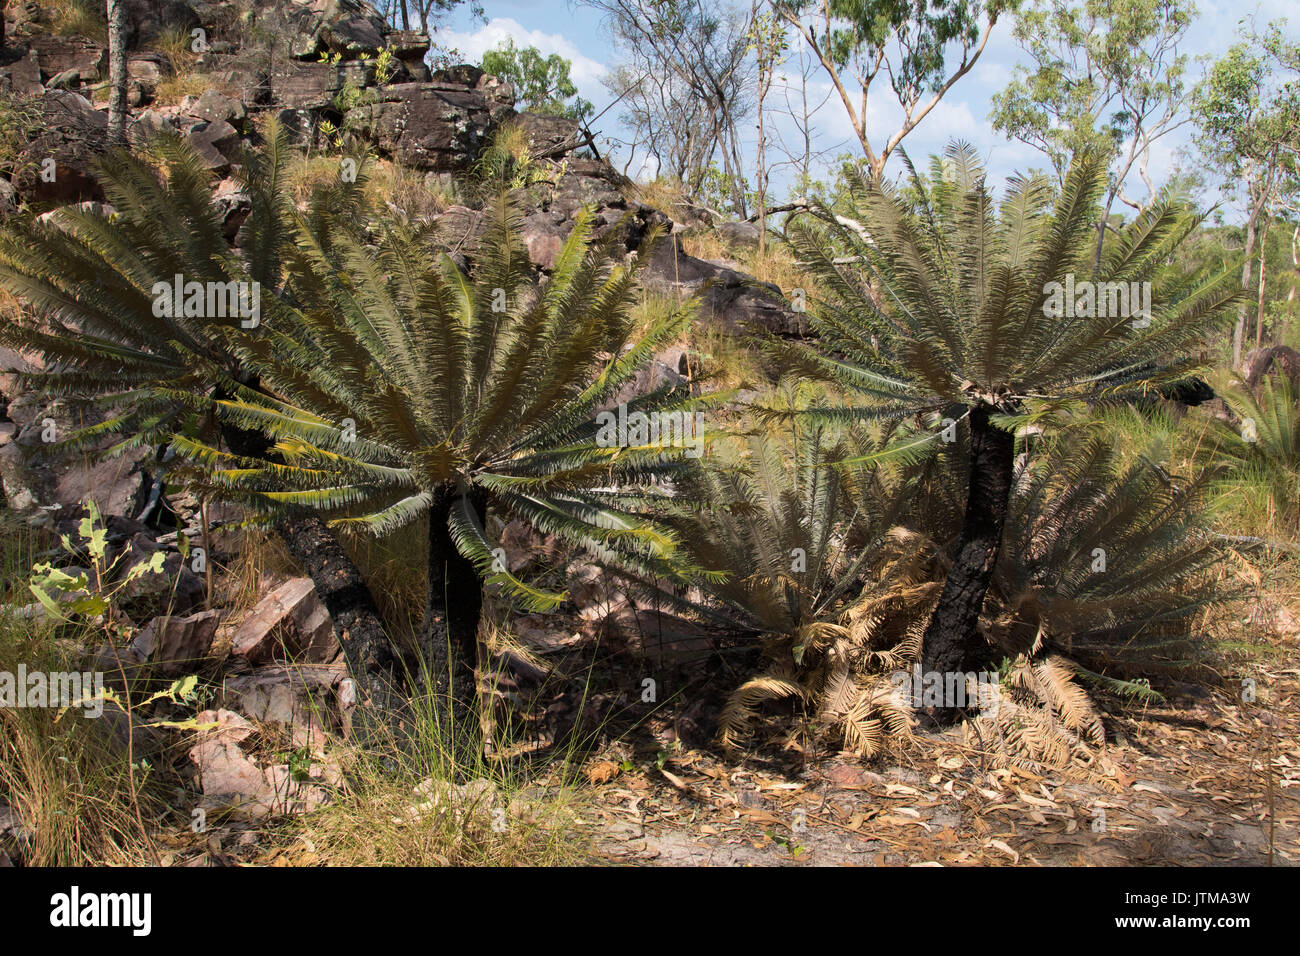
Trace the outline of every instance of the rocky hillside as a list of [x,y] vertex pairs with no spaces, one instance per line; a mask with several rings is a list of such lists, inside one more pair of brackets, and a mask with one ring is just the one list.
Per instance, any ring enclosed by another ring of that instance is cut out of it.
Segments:
[[[537,269],[549,269],[579,210],[590,210],[601,233],[616,229],[622,250],[633,254],[652,223],[671,229],[646,274],[651,293],[675,297],[705,288],[706,310],[728,323],[752,324],[784,334],[799,334],[803,318],[775,285],[756,282],[728,260],[690,257],[680,243],[686,227],[639,200],[637,189],[600,157],[589,134],[571,119],[516,112],[513,86],[468,64],[430,70],[428,34],[392,30],[371,6],[357,0],[291,0],[262,6],[241,1],[132,0],[128,4],[129,140],[139,150],[163,132],[185,137],[211,171],[232,243],[250,205],[236,175],[242,152],[268,116],[278,117],[298,149],[333,174],[344,156],[367,151],[403,188],[383,197],[395,214],[427,213],[464,238],[472,235],[479,219],[468,188],[485,148],[508,126],[526,159],[525,240]],[[85,9],[63,0],[62,5],[10,4],[6,47],[0,55],[0,108],[7,114],[9,154],[0,156],[0,214],[104,199],[95,181],[94,157],[105,149],[108,54],[104,26]],[[15,394],[11,375],[0,383],[0,476],[11,507],[74,506],[91,485],[107,493],[109,510],[132,515],[148,498],[144,463],[125,477],[55,471],[39,457],[39,425],[52,411]],[[655,371],[659,377],[677,375],[677,357],[666,355]],[[0,367],[14,368],[21,357],[4,354]]]

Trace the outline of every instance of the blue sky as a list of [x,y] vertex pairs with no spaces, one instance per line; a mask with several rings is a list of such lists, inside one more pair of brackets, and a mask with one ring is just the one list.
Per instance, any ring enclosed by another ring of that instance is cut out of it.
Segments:
[[[435,38],[440,44],[458,49],[470,63],[509,36],[519,45],[533,45],[545,53],[557,52],[573,62],[572,74],[581,94],[602,110],[611,100],[600,82],[601,75],[620,58],[604,34],[596,11],[562,0],[483,0],[486,22],[475,21],[463,7],[445,19]],[[972,142],[986,158],[994,178],[1001,179],[1013,171],[1046,166],[1045,157],[1031,147],[1004,138],[988,124],[989,97],[1005,85],[1023,54],[1011,36],[1011,21],[999,23],[975,70],[963,79],[903,143],[914,161],[941,150],[952,137]],[[1256,4],[1214,0],[1198,0],[1199,16],[1189,36],[1185,51],[1195,57],[1220,57],[1236,39],[1238,21],[1254,13],[1260,25],[1292,13],[1289,33],[1294,36],[1300,28],[1295,0],[1257,0]],[[815,117],[816,147],[832,157],[838,152],[858,150],[839,99],[831,96]],[[1178,150],[1187,145],[1191,131],[1186,126],[1153,147],[1150,170],[1157,187],[1178,164]],[[867,126],[874,141],[894,131],[900,112],[885,102],[886,90],[874,95]],[[598,132],[617,133],[617,105],[596,124]],[[809,93],[819,100],[831,91],[822,74],[814,74]],[[778,193],[784,193],[785,178],[779,170],[774,177]],[[790,123],[776,119],[777,132],[793,132]],[[1129,185],[1134,193],[1145,192],[1135,175]],[[887,174],[897,174],[901,164],[891,161]],[[1216,190],[1205,197],[1208,202],[1218,198]],[[628,171],[636,176],[636,164]]]

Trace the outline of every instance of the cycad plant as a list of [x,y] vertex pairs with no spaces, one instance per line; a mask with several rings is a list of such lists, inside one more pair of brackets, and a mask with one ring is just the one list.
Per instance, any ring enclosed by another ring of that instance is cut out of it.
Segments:
[[192,409],[170,393],[201,393],[228,388],[248,376],[218,335],[220,329],[248,321],[237,307],[210,314],[207,307],[174,309],[174,294],[160,303],[161,287],[192,283],[256,282],[269,298],[279,290],[279,248],[283,237],[285,201],[281,188],[287,149],[285,137],[273,126],[265,149],[248,152],[240,169],[252,204],[234,250],[223,233],[222,215],[212,197],[212,177],[192,149],[176,137],[163,136],[152,145],[156,162],[118,150],[100,157],[96,176],[113,211],[109,216],[92,207],[63,207],[41,217],[30,211],[0,228],[0,284],[28,307],[25,320],[0,329],[0,341],[12,348],[40,354],[45,370],[25,375],[24,385],[48,395],[86,399],[108,413],[103,421],[64,437],[64,447],[90,448],[109,455],[166,442]]
[[[202,397],[220,398],[258,387],[256,379],[221,333],[261,319],[240,309],[239,283],[258,283],[242,303],[256,309],[283,293],[281,248],[293,223],[285,180],[291,157],[283,129],[272,120],[263,130],[265,145],[246,152],[238,169],[251,206],[232,247],[224,233],[222,212],[213,194],[213,178],[190,147],[176,137],[160,137],[145,156],[115,150],[99,158],[97,178],[113,211],[73,207],[15,217],[0,227],[0,284],[26,306],[18,322],[0,327],[0,343],[40,357],[40,371],[23,374],[24,388],[89,404],[91,423],[62,437],[57,447],[107,457],[143,447],[165,448],[177,432],[205,435],[214,442],[216,421],[195,403]],[[278,527],[293,555],[311,575],[334,620],[352,672],[365,686],[368,674],[390,667],[392,655],[379,613],[341,547],[318,518],[303,515]],[[354,214],[366,171],[358,164],[355,181],[320,190],[310,201],[307,216]],[[219,435],[228,446],[247,456],[264,455],[270,444],[263,434],[226,426]],[[218,294],[209,310],[206,291],[227,292],[233,282],[236,299]],[[203,302],[186,295],[186,287],[204,289]],[[176,307],[177,283],[183,301]]]
[[[1214,679],[1214,645],[1198,628],[1204,608],[1225,597],[1214,571],[1223,554],[1209,531],[1204,495],[1216,472],[1204,469],[1194,480],[1172,479],[1160,464],[1163,448],[1158,445],[1124,465],[1102,423],[1085,419],[1050,438],[1019,442],[1003,539],[979,626],[987,642],[975,665],[984,672],[1002,671],[1000,704],[971,725],[983,748],[998,760],[1032,768],[1090,762],[1103,739],[1102,718],[1087,691],[1089,686],[1120,698],[1159,699],[1151,683],[1161,678]],[[898,632],[921,634],[939,592],[900,583],[938,581],[960,535],[962,512],[951,505],[947,488],[969,470],[968,448],[955,444],[932,446],[939,451],[915,468],[919,485],[900,527],[891,534],[893,582],[877,591],[894,599],[881,619]],[[919,657],[920,646],[903,641],[894,650],[901,663],[910,667]],[[870,589],[858,606],[871,610]]]
[[1169,256],[1201,221],[1176,196],[1164,195],[1110,242],[1096,270],[1093,264],[1097,199],[1107,175],[1102,156],[1077,155],[1058,194],[1042,178],[1012,179],[999,205],[985,182],[985,171],[969,146],[951,146],[928,186],[913,171],[910,198],[865,177],[849,175],[854,215],[805,218],[791,226],[788,238],[824,293],[811,309],[816,344],[772,346],[803,370],[835,382],[860,399],[859,406],[838,410],[837,417],[877,417],[939,412],[946,428],[966,420],[970,449],[963,528],[942,595],[925,629],[922,654],[927,671],[955,672],[980,645],[977,626],[998,557],[1014,478],[1014,426],[1058,403],[1121,398],[1185,377],[1196,365],[1201,341],[1239,293],[1228,272],[1207,278],[1176,273]]
[[1245,503],[1256,508],[1262,525],[1293,533],[1300,524],[1300,392],[1292,380],[1284,376],[1266,376],[1253,390],[1241,384],[1222,390],[1222,396],[1239,421],[1234,424],[1216,421],[1206,443],[1201,448],[1203,458],[1228,465],[1232,494],[1244,496]]
[[1215,471],[1202,470],[1194,480],[1172,479],[1159,463],[1143,456],[1121,467],[1110,440],[1091,425],[1088,434],[1065,433],[1051,442],[1049,450],[1017,465],[1010,513],[987,613],[987,632],[994,645],[1007,657],[1059,655],[1077,664],[1087,678],[1116,693],[1139,693],[1133,681],[1168,675],[1205,676],[1211,648],[1196,632],[1197,614],[1218,597],[1210,570],[1223,553],[1206,529],[1205,493]]
[[[887,457],[906,464],[907,449],[917,447],[914,436],[893,434],[893,429],[815,424],[786,431],[761,429],[715,441],[709,459],[679,481],[673,506],[660,504],[659,512],[676,534],[689,564],[715,573],[701,582],[706,599],[692,610],[740,635],[762,643],[760,672],[746,680],[731,695],[720,717],[719,738],[727,747],[743,742],[765,700],[794,699],[813,713],[818,722],[839,732],[846,747],[870,756],[882,745],[886,733],[907,734],[908,717],[878,672],[894,660],[893,647],[907,639],[883,622],[887,605],[900,594],[898,577],[882,581],[882,556],[891,550],[886,538],[908,499],[905,482],[883,472],[878,462]],[[864,584],[873,583],[870,600],[863,599]],[[857,460],[871,459],[870,467],[856,467]]]
[[[510,574],[484,527],[487,514],[523,518],[544,533],[604,553],[616,552],[629,567],[664,574],[675,568],[673,536],[633,512],[647,498],[643,483],[681,468],[699,433],[690,395],[670,387],[636,397],[619,395],[654,352],[679,335],[692,316],[689,307],[664,317],[635,339],[631,308],[637,291],[637,267],[613,260],[604,241],[592,241],[590,219],[579,217],[545,283],[536,282],[520,234],[520,215],[504,193],[491,208],[468,275],[417,231],[385,225],[369,238],[350,217],[323,214],[315,223],[300,222],[285,258],[289,295],[271,301],[257,329],[231,329],[228,339],[261,384],[216,403],[218,416],[237,425],[275,438],[274,462],[246,459],[184,435],[174,441],[178,451],[202,465],[215,489],[266,509],[310,509],[338,525],[384,534],[421,519],[428,523],[426,642],[435,694],[463,716],[471,702],[483,584],[495,585],[529,609],[553,608],[565,596],[539,590]],[[602,414],[624,396],[613,416],[623,422],[653,419],[675,434],[609,433]]]

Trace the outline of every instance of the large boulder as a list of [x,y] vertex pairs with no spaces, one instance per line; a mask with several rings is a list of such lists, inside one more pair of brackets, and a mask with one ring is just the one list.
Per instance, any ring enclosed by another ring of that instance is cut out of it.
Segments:
[[38,54],[33,50],[5,50],[0,57],[0,92],[24,97],[38,95],[43,91]]
[[357,89],[373,82],[373,66],[357,62],[336,65],[322,62],[301,62],[291,61],[277,65],[269,74],[269,94],[271,102],[281,108],[304,109],[323,109],[334,106],[336,98],[350,79]]
[[142,51],[131,54],[128,59],[127,68],[129,83],[132,91],[136,91],[139,105],[151,102],[160,82],[172,73],[170,61],[162,54],[150,51]]
[[[177,551],[166,551],[161,572],[144,574],[125,586],[120,593],[120,604],[128,613],[142,620],[144,614],[159,615],[182,615],[203,602],[206,592],[204,581]],[[138,537],[133,539],[130,553],[120,564],[120,573],[125,576],[136,565],[149,561],[157,547],[151,548]]]
[[381,155],[420,170],[451,171],[467,169],[478,156],[500,115],[509,108],[493,102],[481,92],[450,83],[434,81],[427,83],[397,84],[375,92],[374,101],[352,109],[347,115],[348,124],[374,141]]
[[387,47],[401,64],[405,78],[415,82],[425,82],[431,79],[431,73],[425,60],[430,48],[431,42],[429,33],[408,30],[389,33],[386,38]]
[[730,247],[744,249],[756,249],[759,244],[761,230],[757,223],[747,222],[725,222],[716,227],[717,235]]
[[187,111],[191,115],[210,123],[224,122],[234,124],[242,123],[246,117],[246,107],[239,99],[225,95],[214,89],[209,89],[202,94]]
[[67,37],[52,35],[43,35],[30,38],[28,42],[29,49],[36,54],[42,80],[47,83],[53,78],[70,71],[76,73],[84,83],[92,83],[107,78],[108,59],[106,47],[83,37]]
[[237,130],[227,122],[219,121],[203,123],[193,128],[187,135],[187,139],[204,165],[214,172],[223,173],[229,170],[231,158],[240,144],[240,138]]
[[258,25],[278,38],[291,57],[313,61],[322,53],[338,53],[345,59],[373,56],[383,45],[389,28],[373,6],[359,0],[282,0],[257,12]]
[[513,121],[527,137],[529,141],[531,155],[535,158],[550,158],[564,155],[576,149],[585,143],[585,135],[581,131],[580,124],[575,120],[565,117],[526,113],[518,115]]
[[[187,3],[182,0],[125,0],[128,48],[137,48],[156,41],[165,34],[188,34],[195,28],[205,25],[195,7],[208,5]],[[214,21],[210,18],[206,26],[212,27]]]
[[702,303],[707,313],[728,324],[764,330],[787,336],[802,336],[808,333],[807,313],[796,311],[793,304],[775,284],[763,282],[726,266],[693,257],[686,253],[678,236],[671,236],[656,247],[642,274],[645,285],[651,291],[670,296],[689,295],[702,291]]
[[629,206],[624,191],[622,178],[606,163],[591,159],[573,158],[568,160],[565,170],[547,201],[548,208],[571,218],[582,208],[591,207],[607,213],[616,210],[615,214],[605,218],[616,221]]
[[93,159],[105,149],[107,122],[106,112],[95,109],[85,97],[70,91],[49,91],[36,104],[41,113],[43,131],[24,148],[17,165],[21,172],[14,183],[25,201],[64,203],[82,200],[102,200],[103,196],[93,174]]
[[553,269],[559,252],[572,227],[572,222],[567,221],[567,217],[558,213],[538,212],[527,216],[524,221],[522,237],[531,261],[537,266],[546,270]]
[[454,86],[470,88],[482,95],[496,107],[513,109],[516,97],[516,92],[512,83],[495,75],[487,73],[479,67],[469,64],[460,64],[439,69],[431,74],[431,79],[436,82],[449,84]]
[[9,507],[16,510],[43,508],[65,515],[79,511],[82,503],[92,496],[105,514],[133,513],[144,500],[143,476],[140,465],[150,452],[144,449],[111,459],[86,461],[80,458],[61,458],[52,453],[47,437],[57,438],[84,424],[89,424],[64,402],[47,402],[28,392],[9,403],[5,412],[7,419],[0,430],[0,479]]

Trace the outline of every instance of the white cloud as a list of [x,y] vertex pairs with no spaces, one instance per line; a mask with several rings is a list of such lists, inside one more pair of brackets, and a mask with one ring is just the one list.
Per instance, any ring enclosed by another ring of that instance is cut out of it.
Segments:
[[600,79],[607,71],[606,66],[582,54],[576,45],[561,35],[526,29],[514,19],[496,17],[472,33],[449,30],[439,30],[436,40],[441,45],[457,49],[468,62],[478,62],[484,53],[496,47],[508,39],[512,39],[517,47],[534,47],[544,54],[557,53],[572,63],[570,75],[581,94],[590,99],[596,99],[601,93]]

